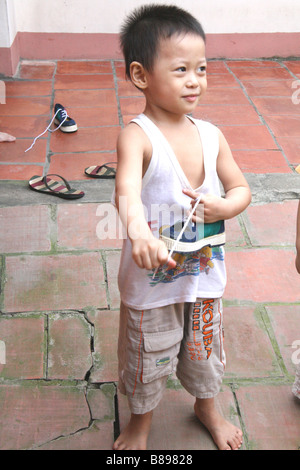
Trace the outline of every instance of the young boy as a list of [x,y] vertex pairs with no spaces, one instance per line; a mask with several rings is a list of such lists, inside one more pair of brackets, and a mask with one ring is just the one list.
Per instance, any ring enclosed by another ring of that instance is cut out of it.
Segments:
[[[187,12],[174,6],[149,5],[139,8],[130,15],[123,27],[121,37],[127,75],[135,86],[142,91],[146,99],[145,111],[120,132],[117,146],[118,158],[115,199],[121,218],[127,229],[128,235],[123,247],[119,275],[119,285],[121,298],[119,344],[119,389],[127,395],[131,413],[130,421],[114,444],[113,449],[146,449],[153,411],[162,396],[167,379],[178,363],[177,375],[182,385],[196,398],[194,410],[197,416],[208,429],[219,449],[238,449],[242,443],[242,432],[222,417],[215,408],[214,398],[219,392],[225,365],[222,330],[222,297],[226,281],[223,247],[214,245],[222,244],[222,221],[236,216],[247,207],[251,199],[249,187],[233,158],[227,142],[221,132],[211,124],[188,116],[196,107],[207,88],[206,74],[205,35],[199,22]],[[152,218],[153,207],[162,209],[179,207],[187,213],[201,193],[201,198],[194,221],[204,212],[204,231],[217,223],[219,232],[214,234],[215,243],[204,243],[199,250],[191,254],[176,253],[169,261],[167,247],[158,235],[165,229],[160,226],[161,213]],[[225,198],[220,197],[219,178],[224,186]]]

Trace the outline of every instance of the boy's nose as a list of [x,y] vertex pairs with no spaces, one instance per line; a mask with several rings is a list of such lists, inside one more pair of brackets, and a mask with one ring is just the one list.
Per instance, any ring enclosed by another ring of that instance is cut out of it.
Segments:
[[196,74],[190,74],[187,81],[187,86],[190,87],[198,87],[199,85],[198,76],[197,78]]

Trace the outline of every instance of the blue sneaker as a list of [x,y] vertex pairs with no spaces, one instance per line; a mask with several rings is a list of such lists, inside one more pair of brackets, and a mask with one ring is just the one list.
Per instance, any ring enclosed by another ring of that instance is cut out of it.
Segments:
[[55,117],[54,122],[59,128],[62,132],[69,133],[76,132],[78,128],[76,123],[72,118],[68,116],[67,112],[64,107],[60,104],[56,104],[54,109]]
[[[225,225],[223,220],[210,224],[196,223],[190,222],[187,226],[179,241],[176,243],[175,252],[192,252],[197,251],[206,246],[210,246],[211,247],[224,245],[226,241],[225,230]],[[160,239],[166,244],[167,248],[171,251],[184,225],[184,221],[179,221],[169,227],[162,227],[160,231]]]

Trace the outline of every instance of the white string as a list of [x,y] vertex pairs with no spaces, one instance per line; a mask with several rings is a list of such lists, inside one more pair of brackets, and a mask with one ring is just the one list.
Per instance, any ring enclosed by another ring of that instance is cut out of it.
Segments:
[[[201,194],[196,200],[195,204],[184,225],[175,242],[169,254],[166,265],[167,264],[168,264],[170,260],[172,255],[176,248],[192,217],[197,207],[201,200],[202,196]],[[153,275],[152,279],[154,279],[159,267],[157,267]]]
[[[54,132],[58,130],[67,119],[68,117],[68,115],[66,111],[59,108],[53,117],[50,123],[43,133],[36,137],[33,142],[31,146],[26,150],[25,149],[25,153],[33,148],[33,147],[38,139],[42,136],[48,131],[53,133]],[[61,110],[64,118],[63,120],[56,129],[52,130],[50,128],[56,116]]]

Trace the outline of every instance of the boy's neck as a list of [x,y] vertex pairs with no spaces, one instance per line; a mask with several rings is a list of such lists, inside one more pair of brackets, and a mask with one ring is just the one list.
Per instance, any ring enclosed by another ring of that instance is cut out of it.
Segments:
[[177,114],[165,112],[165,111],[161,112],[160,110],[154,110],[146,106],[146,107],[143,113],[144,114],[159,127],[179,126],[183,125],[187,123],[187,118],[185,114]]

